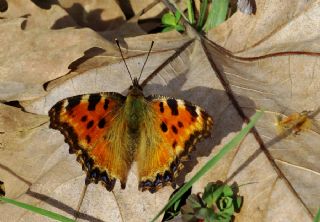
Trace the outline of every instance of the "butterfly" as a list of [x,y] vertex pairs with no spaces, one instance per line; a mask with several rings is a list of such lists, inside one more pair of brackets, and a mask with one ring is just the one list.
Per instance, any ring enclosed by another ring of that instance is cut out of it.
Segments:
[[[132,83],[126,96],[115,92],[105,92],[73,96],[57,102],[49,111],[50,121],[50,128],[57,129],[65,136],[65,140],[69,145],[69,153],[77,155],[77,161],[81,163],[83,169],[86,173],[85,184],[100,182],[108,191],[112,191],[117,180],[120,180],[121,188],[125,189],[128,173],[133,162],[137,162],[139,185],[139,190],[154,192],[167,185],[174,185],[174,181],[196,143],[201,139],[209,136],[213,125],[213,120],[203,109],[187,101],[156,95],[144,96],[142,87],[138,84],[140,77],[132,79],[118,42],[117,42],[121,55],[129,73]],[[151,46],[143,68],[151,51]]]

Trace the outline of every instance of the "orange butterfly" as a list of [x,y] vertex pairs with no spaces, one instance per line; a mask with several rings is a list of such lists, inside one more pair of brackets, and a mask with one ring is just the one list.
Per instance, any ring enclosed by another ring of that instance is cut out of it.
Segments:
[[[49,111],[51,128],[60,130],[70,147],[69,152],[77,154],[77,161],[81,163],[83,168],[86,172],[86,184],[101,182],[109,192],[113,190],[117,178],[120,180],[122,189],[126,186],[127,175],[133,161],[137,161],[139,181],[139,190],[148,190],[153,193],[164,186],[172,184],[179,171],[183,168],[182,162],[199,140],[210,135],[213,123],[212,118],[201,108],[186,101],[160,96],[151,96],[145,97],[139,82],[142,70],[139,79],[133,79],[127,96],[112,92],[80,95],[64,99],[53,106]],[[117,42],[122,58],[123,56],[118,42]],[[151,51],[151,46],[146,61]],[[128,70],[131,79],[131,74]]]

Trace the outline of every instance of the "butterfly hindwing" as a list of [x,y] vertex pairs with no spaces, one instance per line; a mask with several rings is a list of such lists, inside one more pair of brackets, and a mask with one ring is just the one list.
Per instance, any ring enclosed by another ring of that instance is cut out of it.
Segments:
[[[151,192],[155,192],[160,188],[171,183],[176,176],[179,170],[183,167],[182,162],[186,158],[197,142],[201,139],[209,136],[213,125],[212,118],[203,110],[198,106],[192,104],[186,101],[160,96],[150,96],[145,99],[148,101],[150,112],[154,113],[154,120],[147,123],[149,128],[153,129],[152,137],[160,137],[151,146],[146,148],[140,145],[137,151],[137,159],[139,175],[140,179],[139,188],[143,190],[148,190]],[[141,133],[143,134],[147,134],[142,131]],[[144,139],[143,135],[140,137]]]
[[117,93],[98,93],[92,94],[75,96],[63,100],[54,105],[49,112],[51,122],[50,127],[61,131],[70,147],[68,152],[77,154],[77,161],[81,163],[83,168],[87,173],[86,183],[94,182],[98,184],[99,180],[109,191],[113,189],[116,179],[120,179],[123,188],[124,188],[128,172],[131,164],[127,159],[128,154],[122,146],[124,144],[116,143],[111,137],[116,134],[114,125],[117,125],[117,129],[121,130],[117,115],[122,108],[125,100],[125,97]]

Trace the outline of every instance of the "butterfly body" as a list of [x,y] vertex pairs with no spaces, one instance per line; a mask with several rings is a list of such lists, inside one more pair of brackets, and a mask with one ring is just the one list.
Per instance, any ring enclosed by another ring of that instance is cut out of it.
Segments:
[[138,132],[140,127],[141,122],[144,122],[143,118],[144,118],[146,112],[148,112],[147,105],[146,101],[145,101],[142,89],[140,89],[138,85],[133,85],[129,90],[129,92],[126,98],[125,105],[124,104],[125,114],[125,120],[128,124],[128,126],[129,132],[134,134]]
[[50,127],[61,131],[70,147],[69,152],[77,154],[77,161],[81,163],[87,174],[86,183],[96,183],[101,182],[109,191],[113,190],[116,180],[120,180],[122,189],[125,189],[128,173],[133,161],[137,161],[139,184],[139,189],[154,192],[162,187],[173,183],[179,171],[183,166],[182,162],[189,154],[199,140],[210,135],[213,122],[211,117],[199,107],[185,101],[161,96],[151,96],[145,97],[137,79],[134,79],[133,84],[129,89],[127,96],[116,93],[100,93],[75,96],[63,100],[54,105],[49,112],[51,122]]

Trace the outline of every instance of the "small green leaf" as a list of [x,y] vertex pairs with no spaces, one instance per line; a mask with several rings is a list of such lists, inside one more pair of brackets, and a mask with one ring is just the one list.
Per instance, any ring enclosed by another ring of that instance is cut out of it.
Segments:
[[221,212],[228,215],[233,215],[234,213],[233,199],[229,197],[224,197],[220,199],[219,200],[217,203],[217,207],[219,208],[220,212]]
[[223,190],[223,195],[226,196],[230,196],[230,197],[234,195],[233,191],[230,186],[226,185],[224,185]]
[[169,26],[165,27],[162,31],[162,32],[166,32],[174,30],[176,28],[173,26]]
[[187,204],[181,208],[181,212],[183,221],[189,222],[193,222],[199,220],[209,221],[216,222],[230,222],[235,212],[235,208],[238,207],[237,205],[242,203],[242,199],[238,198],[237,193],[238,188],[233,185],[233,189],[228,185],[223,184],[221,181],[218,181],[214,183],[208,183],[206,187],[202,196],[193,194],[189,196],[187,200]]
[[218,215],[217,213],[216,220],[213,222],[230,222],[232,218],[232,215],[227,214],[223,213],[219,213]]
[[235,199],[234,203],[235,211],[235,212],[239,212],[243,202],[243,197],[239,196]]
[[177,10],[175,13],[175,23],[178,24],[181,18],[181,13]]
[[181,17],[181,13],[178,11],[177,10],[174,16],[173,13],[170,12],[163,15],[162,18],[162,23],[164,26],[164,30],[163,28],[162,32],[166,32],[174,30],[174,29],[180,32],[186,31],[183,25],[179,24],[179,21]]
[[183,25],[178,24],[175,28],[177,31],[181,32],[185,31],[185,29]]
[[228,209],[232,207],[233,207],[233,199],[230,197],[223,197],[219,199],[218,204],[219,202],[219,207],[222,211],[224,209]]
[[222,194],[223,192],[223,185],[213,184],[215,183],[209,183],[205,188],[205,190],[202,196],[202,198],[205,202],[207,205],[207,207],[211,208]]
[[175,17],[173,14],[174,13],[168,12],[170,13],[167,13],[163,15],[161,20],[162,24],[172,26],[176,26]]

